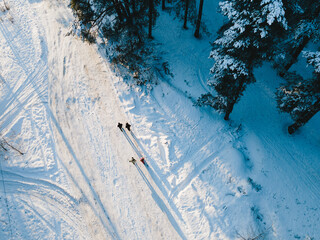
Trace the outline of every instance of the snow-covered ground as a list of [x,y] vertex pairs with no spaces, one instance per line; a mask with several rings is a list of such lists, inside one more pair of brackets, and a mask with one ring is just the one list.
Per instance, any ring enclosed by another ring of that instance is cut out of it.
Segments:
[[[265,234],[266,239],[320,239],[320,114],[316,116],[294,136],[288,136],[286,128],[291,121],[288,115],[279,113],[275,107],[274,92],[281,80],[267,63],[255,71],[257,82],[249,87],[231,115],[231,122],[224,122],[221,116],[211,109],[192,106],[198,97],[209,90],[205,84],[212,62],[208,57],[214,34],[222,23],[222,17],[217,13],[218,1],[205,1],[204,20],[211,35],[203,35],[201,41],[193,38],[193,27],[187,30],[167,12],[161,12],[154,31],[155,41],[161,43],[157,49],[169,63],[174,78],[163,79],[151,90],[139,87],[130,87],[123,82],[121,73],[116,73],[111,70],[103,49],[83,42],[68,33],[73,18],[67,1],[35,0],[6,0],[11,9],[0,13],[0,155],[0,239],[234,239]],[[149,167],[139,164],[135,167],[128,161],[135,153],[117,127],[118,122],[130,122]]]

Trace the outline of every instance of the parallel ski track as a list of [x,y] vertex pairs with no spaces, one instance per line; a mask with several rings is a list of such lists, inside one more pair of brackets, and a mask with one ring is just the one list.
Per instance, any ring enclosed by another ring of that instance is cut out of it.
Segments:
[[137,163],[135,164],[134,164],[136,168],[139,173],[150,190],[152,194],[152,196],[154,200],[159,207],[166,215],[171,224],[176,231],[182,239],[186,239],[186,237],[181,229],[179,225],[170,211],[160,195],[157,192],[148,179],[145,174],[143,170],[139,167]]
[[[17,192],[29,194],[31,189],[40,195],[44,196],[48,196],[58,202],[62,205],[67,205],[66,208],[67,209],[73,206],[78,205],[79,201],[68,193],[64,189],[53,183],[45,180],[32,178],[28,177],[5,170],[3,170],[4,182],[12,183],[12,185],[17,185],[17,189],[13,190],[13,193]],[[57,198],[55,194],[59,194],[61,200],[63,198],[67,200],[62,201]],[[19,185],[26,187],[19,188]],[[51,193],[54,192],[54,194]]]
[[[44,104],[44,100],[42,95],[33,81],[30,81],[30,86],[32,86],[33,90],[45,108],[48,114],[63,140],[66,146],[83,176],[88,186],[93,197],[98,203],[99,208],[101,209],[105,216],[103,217],[96,213],[104,227],[111,235],[115,239],[120,239],[120,238],[116,230],[107,213],[105,208],[98,195],[90,183],[90,181],[84,171],[74,151],[63,132],[57,120],[48,105]],[[17,63],[23,70],[28,77],[30,72],[25,63],[23,58],[21,58],[17,50],[18,48],[14,44],[14,40],[11,32],[7,28],[3,22],[0,22],[0,31],[5,39],[13,54],[17,61]],[[85,195],[81,187],[79,186],[81,192]],[[94,204],[91,203],[90,205],[93,209]],[[29,39],[23,39],[27,42]],[[25,100],[24,103],[28,103]],[[55,75],[51,72],[54,77]],[[51,70],[48,68],[49,72]],[[72,178],[74,181],[76,180]],[[22,108],[22,106],[19,107]]]
[[206,169],[212,162],[224,149],[226,145],[227,144],[222,144],[224,145],[220,145],[218,149],[207,157],[206,159],[202,160],[202,162],[194,168],[190,174],[180,183],[171,191],[170,198],[174,198],[182,191],[187,187],[188,187],[193,180],[200,175],[202,171]]
[[[186,224],[182,217],[180,213],[174,204],[168,196],[168,192],[164,188],[161,181],[155,174],[147,163],[143,165],[143,170],[138,166],[138,162],[134,164],[138,171],[141,176],[151,191],[152,192],[152,196],[154,200],[160,208],[166,215],[171,224],[182,239],[186,239],[186,238],[178,223],[170,211],[163,199],[165,199],[171,208],[171,209],[183,224]],[[143,157],[142,153],[140,152],[142,148],[139,141],[131,129],[130,133],[133,139],[132,141],[125,129],[121,129],[123,134],[128,141],[128,142],[137,153],[137,155]],[[161,194],[158,193],[158,189],[159,190]],[[155,187],[151,184],[154,183]],[[148,180],[152,179],[153,181]]]
[[[5,106],[6,112],[3,113],[0,118],[0,127],[1,125],[0,131],[2,132],[11,124],[15,122],[14,120],[18,115],[21,111],[25,110],[26,107],[31,104],[38,99],[36,93],[32,89],[33,85],[34,85],[33,81],[41,79],[41,80],[45,78],[47,73],[47,69],[44,65],[44,63],[40,64],[39,63],[39,67],[36,72],[29,74],[24,84],[22,85],[14,92],[12,88],[6,83],[6,87],[9,91],[10,95],[5,98],[9,99],[8,104]],[[5,81],[1,75],[0,77],[4,81]],[[42,92],[40,92],[40,96],[42,96]]]
[[2,167],[1,160],[0,162],[1,179],[1,180],[4,194],[4,198],[6,207],[6,210],[8,221],[10,233],[10,237],[12,240],[13,236],[13,233],[11,219],[9,207],[8,201],[7,194],[6,186],[4,180],[4,173]]
[[[22,199],[19,199],[19,200],[28,210],[33,212],[44,225],[48,227],[48,228],[55,237],[55,239],[63,239],[63,237],[61,233],[61,227],[57,225],[61,225],[61,224],[60,220],[58,223],[55,219],[54,222],[51,222],[45,219],[46,218],[42,216],[36,208],[32,206],[32,204]],[[75,223],[77,222],[73,222],[69,225],[71,225],[74,227],[78,226]],[[62,218],[65,220],[68,220],[64,218]],[[85,233],[81,233],[84,235],[85,235]],[[48,238],[50,237],[48,236],[47,236]],[[64,213],[63,211],[62,214]]]
[[[219,143],[219,146],[215,146],[216,150],[205,158],[204,160],[200,160],[196,157],[203,147],[198,143],[193,144],[191,148],[195,150],[196,149],[201,149],[196,151],[187,150],[194,153],[190,156],[181,157],[180,161],[171,167],[170,172],[171,174],[175,174],[179,172],[187,162],[201,161],[201,163],[196,165],[192,171],[183,181],[173,188],[171,189],[169,199],[173,199],[182,191],[189,186],[192,181],[200,175],[202,171],[206,169],[215,158],[229,143],[234,141],[235,139],[228,126],[224,127],[216,130],[217,133],[212,136],[209,140],[206,146],[214,145]],[[167,118],[174,118],[174,121],[177,121],[179,119],[184,119],[186,125],[191,126],[193,122],[186,116],[178,117],[178,112],[174,112],[168,107],[163,105],[157,101],[156,97],[152,96],[154,101],[159,107],[167,116]],[[176,88],[167,82],[165,82],[169,87],[174,88],[171,90],[176,91]],[[217,136],[221,136],[218,140],[213,138]],[[229,131],[229,134],[224,133]]]
[[[31,182],[26,182],[18,180],[3,180],[6,185],[9,193],[11,193],[16,199],[20,199],[26,201],[26,199],[31,200],[31,196],[36,198],[42,201],[44,205],[48,204],[57,211],[59,212],[59,217],[67,222],[75,228],[79,228],[81,225],[80,218],[80,214],[76,214],[76,209],[79,203],[69,195],[66,195],[59,187],[51,185],[43,184],[40,182],[33,183]],[[16,218],[15,221],[19,221]],[[51,188],[55,187],[55,189]],[[79,230],[83,231],[82,229]]]
[[[295,174],[291,176],[294,176],[298,177],[303,181],[299,181],[304,184],[305,188],[310,190],[311,196],[314,199],[318,201],[320,200],[320,188],[317,184],[320,180],[319,174],[311,172],[307,170],[313,170],[307,166],[308,162],[305,160],[305,156],[298,156],[302,154],[296,151],[296,153],[292,153],[290,149],[297,150],[292,141],[291,144],[283,144],[282,139],[270,139],[270,135],[265,132],[259,132],[257,134],[266,147],[269,151],[268,152],[272,155],[274,159],[280,158],[273,153],[285,154],[284,161],[281,160],[282,164],[276,163],[284,167],[280,171],[285,171],[291,170]],[[257,82],[257,86],[262,89],[262,95],[258,97],[263,97],[268,99],[272,99],[273,93],[266,85],[261,82]],[[279,174],[279,176],[288,178],[289,174]],[[287,181],[291,181],[289,178]]]

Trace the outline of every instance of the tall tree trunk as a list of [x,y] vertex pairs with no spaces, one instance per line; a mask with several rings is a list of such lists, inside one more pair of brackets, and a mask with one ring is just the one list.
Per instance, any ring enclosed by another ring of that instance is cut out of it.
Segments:
[[224,120],[227,120],[225,121],[229,120],[229,116],[231,113],[233,109],[234,105],[236,101],[234,101],[228,104],[224,118]]
[[132,22],[132,15],[130,9],[128,0],[125,0],[123,1],[127,17],[130,22]]
[[153,0],[149,0],[149,27],[148,36],[151,40],[153,38],[152,35],[152,31],[153,15]]
[[319,100],[311,107],[310,111],[305,112],[300,118],[295,121],[295,123],[289,126],[288,129],[289,134],[292,134],[298,129],[302,126],[306,124],[312,117],[320,111],[320,100]]
[[5,10],[9,11],[7,10],[10,10],[9,4],[8,6],[5,0],[3,0],[4,5],[5,9]]
[[121,8],[118,0],[112,0],[113,3],[115,7],[116,12],[119,18],[120,22],[123,22],[124,18],[124,16],[121,10]]
[[233,110],[235,104],[238,100],[242,91],[244,83],[244,80],[240,80],[242,81],[240,82],[238,87],[234,95],[235,95],[235,98],[231,101],[227,103],[227,106],[224,118],[224,120],[229,120],[229,116]]
[[[285,72],[289,70],[292,65],[296,62],[300,54],[311,39],[311,37],[309,36],[304,36],[301,42],[297,47],[292,49],[290,53],[291,57],[290,61],[284,66],[284,70],[281,71],[279,75],[282,76],[286,73]],[[307,18],[310,17],[314,19],[318,18],[320,13],[320,6],[319,4],[317,8],[313,8],[312,5],[315,4],[311,1],[309,1],[309,5],[307,9],[311,10],[309,12],[308,10],[305,14]]]
[[198,17],[197,20],[196,25],[196,29],[194,35],[197,38],[201,37],[200,36],[199,31],[200,33],[200,27],[202,15],[203,5],[204,0],[200,0],[199,9]]
[[136,12],[136,0],[132,0],[131,2],[133,15],[135,16]]
[[185,8],[184,23],[183,28],[186,29],[187,29],[187,20],[189,5],[189,0],[185,0],[185,4],[186,4]]
[[302,40],[300,44],[290,52],[291,59],[290,60],[284,67],[284,70],[287,71],[289,70],[292,65],[296,62],[298,57],[302,51],[308,43],[310,41],[310,37],[309,36],[305,36]]
[[162,0],[162,10],[165,10],[165,0]]

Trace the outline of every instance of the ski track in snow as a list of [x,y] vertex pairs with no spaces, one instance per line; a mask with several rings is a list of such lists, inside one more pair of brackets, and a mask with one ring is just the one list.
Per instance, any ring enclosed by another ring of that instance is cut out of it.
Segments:
[[[34,167],[27,168],[29,155],[24,158],[26,165],[21,169],[13,164],[12,167],[6,166],[6,168],[22,172],[25,174],[37,173],[38,166],[39,160],[44,159],[43,167],[45,171],[49,172],[50,163],[46,160],[51,149],[45,149],[47,140],[45,134],[48,126],[43,118],[43,112],[44,106],[43,99],[45,92],[45,86],[42,82],[46,79],[47,69],[45,62],[38,64],[36,59],[32,59],[32,55],[27,54],[22,57],[24,50],[22,46],[31,47],[31,50],[35,50],[30,43],[29,37],[24,34],[24,30],[16,29],[18,22],[18,14],[13,16],[15,21],[8,30],[5,22],[0,22],[0,27],[1,33],[9,47],[9,49],[12,53],[12,64],[16,64],[21,70],[21,80],[13,79],[13,81],[7,81],[2,74],[1,78],[6,86],[8,95],[4,99],[9,100],[1,117],[2,131],[3,137],[7,133],[12,134],[21,115],[25,115],[26,119],[30,120],[32,131],[37,134],[33,140],[40,141],[35,145],[39,145],[40,149],[35,149],[35,154],[39,154],[39,159]],[[31,179],[7,172],[3,170],[3,183],[6,188],[6,199],[10,206],[7,210],[11,218],[11,224],[15,229],[11,231],[10,238],[15,239],[23,239],[35,237],[34,226],[29,229],[33,232],[22,231],[28,229],[25,224],[21,215],[21,223],[17,222],[17,217],[14,206],[29,204],[30,209],[29,199],[36,195],[40,199],[42,203],[49,204],[58,209],[61,217],[68,216],[65,222],[74,223],[73,227],[77,226],[82,226],[82,222],[78,222],[80,216],[73,210],[69,202],[75,200],[60,188],[43,180]],[[21,194],[25,196],[24,199],[28,199],[15,204],[12,196],[19,199]],[[32,220],[35,215],[40,215],[35,210],[30,219]],[[9,2],[12,10],[17,6]],[[20,2],[15,2],[18,6]],[[81,233],[85,237],[86,233]],[[33,151],[32,146],[29,150]],[[64,196],[68,199],[63,200]],[[56,234],[54,230],[52,234]],[[42,217],[43,220],[47,217]]]
[[[150,167],[151,177],[166,199],[178,218],[188,238],[195,239],[235,239],[238,231],[242,236],[267,232],[267,239],[285,239],[295,237],[314,237],[318,235],[319,211],[316,206],[319,202],[319,178],[318,155],[319,149],[316,145],[307,152],[285,134],[280,138],[282,130],[279,126],[284,125],[283,116],[277,113],[273,101],[274,90],[264,88],[258,83],[253,85],[256,91],[247,92],[238,105],[232,116],[235,120],[226,125],[216,113],[212,114],[210,110],[192,109],[191,105],[195,102],[196,97],[208,90],[203,84],[202,69],[206,70],[212,66],[210,60],[197,63],[200,57],[204,59],[209,56],[210,46],[206,47],[205,41],[194,40],[186,41],[193,33],[181,29],[167,13],[161,13],[159,21],[162,25],[157,25],[154,32],[155,38],[162,43],[159,52],[164,52],[175,76],[174,80],[165,79],[151,91],[134,87],[129,88],[119,80],[115,82],[123,109],[127,112],[129,121],[134,124],[134,131],[140,140],[139,145]],[[196,55],[189,55],[193,47],[202,44],[199,48],[206,50]],[[314,219],[313,226],[309,220],[304,221],[304,213]],[[276,77],[263,74],[260,78],[278,79]],[[282,219],[290,219],[284,228]],[[300,141],[302,146],[306,146],[305,139]],[[301,196],[305,191],[310,199]],[[298,211],[289,213],[287,209],[295,209]],[[264,71],[274,72],[265,67]],[[306,199],[300,204],[299,199]],[[181,52],[175,50],[179,47]],[[213,23],[212,26],[219,27]],[[190,46],[191,41],[194,45]]]
[[[96,167],[95,163],[98,164],[105,166],[105,154],[112,154],[109,152],[104,152],[105,149],[103,144],[105,136],[101,130],[94,127],[104,125],[97,119],[92,98],[87,96],[88,84],[82,82],[84,79],[80,76],[81,81],[74,79],[75,86],[72,86],[74,96],[80,96],[76,100],[71,98],[66,99],[67,107],[59,105],[60,99],[64,99],[68,92],[63,92],[68,88],[62,89],[62,93],[61,98],[57,98],[57,94],[51,93],[55,98],[50,104],[55,110],[57,115],[57,119],[49,107],[45,105],[48,116],[50,117],[54,127],[59,136],[57,138],[64,144],[57,147],[61,149],[65,148],[69,153],[60,158],[61,164],[68,175],[88,203],[97,218],[99,218],[105,228],[113,238],[121,238],[117,232],[119,228],[129,230],[129,235],[135,234],[136,238],[147,237],[149,233],[145,232],[143,225],[136,225],[140,222],[133,222],[135,227],[133,230],[130,225],[118,224],[116,228],[113,223],[116,219],[113,215],[113,220],[109,217],[109,213],[118,199],[108,203],[104,192],[109,188],[102,190],[101,186],[107,186],[99,181],[99,175],[94,177]],[[82,62],[73,56],[80,52],[75,47],[70,55],[63,58],[63,64],[59,64],[60,59],[50,57],[49,51],[49,61],[57,64],[51,69],[49,67],[49,75],[55,81],[62,79],[68,74],[72,74],[76,75],[82,67],[85,73],[85,78],[89,77],[88,81],[92,81],[89,70],[85,65],[81,66]],[[71,136],[78,131],[83,132],[85,137],[80,144],[89,147],[87,151],[82,147],[83,154],[80,158],[78,154],[82,145],[74,148],[74,144],[78,145],[80,138],[78,142],[67,140],[71,138],[78,139]],[[162,225],[161,234],[171,235],[173,239],[171,231],[167,228],[165,229],[166,224]],[[64,48],[64,43],[59,32],[57,41],[53,41],[54,44],[62,44],[60,47]],[[111,168],[106,170],[111,174],[110,178],[116,174],[116,170]],[[66,129],[62,123],[65,121],[70,129],[75,128],[73,132]],[[71,163],[74,162],[78,169],[69,170]],[[68,65],[69,60],[75,61],[75,67]],[[96,73],[94,64],[91,64],[91,72]],[[79,107],[79,113],[73,107],[73,102]],[[139,215],[136,213],[131,216],[134,220]],[[55,70],[56,66],[64,66],[59,70]],[[88,52],[84,52],[83,59],[87,57]],[[72,162],[67,159],[69,154],[71,155]],[[109,155],[109,162],[114,161],[115,156],[111,159]],[[72,48],[71,43],[67,42],[68,48]],[[132,200],[128,199],[133,210]],[[99,194],[94,188],[100,189]],[[90,53],[89,54],[92,58],[96,57]],[[131,220],[129,215],[126,221]],[[77,117],[79,122],[74,122]],[[122,194],[127,194],[127,189]],[[92,173],[88,169],[94,169]],[[126,206],[129,203],[124,200]],[[126,232],[122,232],[123,235],[126,236]],[[115,110],[114,105],[110,108]],[[103,195],[104,201],[100,200]],[[153,220],[159,221],[158,217]],[[158,234],[154,232],[151,236]],[[65,110],[60,111],[59,107]],[[73,45],[78,45],[74,41]],[[100,98],[96,96],[96,101]],[[67,113],[70,110],[71,115]],[[140,237],[136,236],[138,232]],[[95,158],[99,161],[96,163]],[[83,166],[87,166],[85,170]],[[160,231],[156,229],[152,231]],[[111,121],[112,125],[115,122]],[[88,158],[91,160],[89,163]]]
[[[16,87],[6,86],[12,91],[9,91],[11,101],[6,107],[8,108],[13,102],[17,102],[17,105],[13,109],[2,116],[1,119],[3,122],[2,128],[8,127],[9,122],[11,124],[15,122],[15,118],[19,117],[19,112],[23,109],[28,112],[28,104],[32,103],[31,97],[36,98],[43,104],[40,107],[44,108],[63,139],[66,145],[77,164],[91,191],[93,198],[101,209],[102,210],[97,210],[93,203],[90,204],[96,214],[109,232],[112,238],[118,238],[116,231],[109,218],[98,196],[86,176],[82,168],[78,162],[77,158],[63,132],[59,124],[52,113],[50,108],[44,103],[44,96],[37,86],[41,86],[41,82],[36,82],[43,79],[47,73],[47,68],[41,64],[40,65],[36,64],[35,70],[39,71],[35,74],[30,72],[28,65],[33,62],[28,60],[28,64],[26,64],[26,60],[22,57],[20,55],[17,50],[20,47],[17,47],[19,40],[27,43],[31,40],[23,34],[18,35],[20,36],[13,37],[13,32],[10,32],[4,23],[0,23],[0,29],[13,55],[13,61],[21,67],[26,76],[28,76],[26,80],[22,82],[22,86]],[[18,184],[19,187],[27,188],[27,184],[23,186],[21,182],[15,182],[4,180],[5,185],[9,185]],[[39,124],[37,120],[38,116],[31,116],[36,120],[31,122],[36,131],[42,131],[38,128]],[[35,109],[31,109],[33,115],[35,115]],[[48,167],[48,163],[44,162],[44,167]],[[37,189],[39,189],[40,182],[37,182]],[[65,209],[69,209],[69,207],[64,205]],[[13,27],[11,31],[17,31]],[[24,100],[24,95],[28,96]],[[79,191],[83,192],[81,187]],[[42,194],[41,196],[46,196],[46,194]],[[10,89],[18,89],[15,91]],[[20,2],[21,6],[22,2]]]

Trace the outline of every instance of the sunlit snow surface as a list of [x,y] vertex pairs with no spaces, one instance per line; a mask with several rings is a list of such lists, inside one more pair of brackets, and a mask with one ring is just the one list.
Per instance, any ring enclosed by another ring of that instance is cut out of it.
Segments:
[[[194,102],[201,94],[211,90],[206,85],[213,62],[208,58],[216,31],[224,20],[217,11],[218,1],[205,1],[203,21],[207,23],[207,30],[211,35],[203,34],[201,41],[193,38],[193,26],[183,31],[181,22],[173,20],[174,16],[161,11],[154,30],[155,41],[161,43],[156,49],[168,62],[174,78],[161,79],[152,91],[138,87],[130,87],[123,82],[121,72],[117,74],[111,70],[103,49],[95,45],[89,45],[68,34],[73,19],[67,1],[25,0],[7,0],[11,10],[0,12],[0,131],[1,135],[0,158],[0,239],[208,239],[236,239],[240,237],[254,237],[264,232],[266,239],[317,239],[320,235],[320,118],[319,113],[295,135],[289,136],[285,129],[291,122],[290,117],[277,111],[274,93],[281,80],[267,63],[254,71],[258,82],[248,87],[231,116],[231,122],[225,122],[220,115],[208,108],[193,107]],[[136,167],[127,161],[133,156],[137,156],[116,126],[117,122],[131,122],[140,149],[145,155],[149,168],[139,163]],[[301,62],[295,68],[303,72],[306,64]]]

